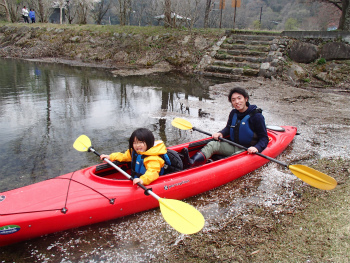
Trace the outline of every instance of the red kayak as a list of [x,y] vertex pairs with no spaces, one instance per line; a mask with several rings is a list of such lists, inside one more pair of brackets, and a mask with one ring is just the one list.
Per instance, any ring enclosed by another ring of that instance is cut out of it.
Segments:
[[[108,164],[99,164],[51,179],[24,187],[0,193],[0,246],[3,246],[51,233],[113,219],[154,208],[160,205],[156,199],[144,194],[143,190],[136,186],[122,174]],[[257,155],[248,155],[246,151],[242,153],[210,162],[204,165],[162,176],[151,184],[152,191],[161,197],[181,200],[204,192],[227,183],[253,171],[270,161]],[[284,126],[284,131],[268,130],[270,140],[267,148],[263,151],[264,155],[274,158],[280,154],[292,141],[297,131],[296,127]],[[168,148],[180,153],[183,148],[188,147],[191,156],[210,140],[209,138],[174,146]],[[124,170],[128,172],[128,164],[118,164]]]

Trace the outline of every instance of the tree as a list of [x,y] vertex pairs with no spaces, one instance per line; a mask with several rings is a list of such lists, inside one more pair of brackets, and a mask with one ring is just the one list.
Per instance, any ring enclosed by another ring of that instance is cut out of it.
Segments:
[[92,16],[96,23],[96,24],[100,25],[102,21],[103,18],[109,9],[111,5],[111,2],[108,0],[102,0],[99,2],[95,2],[93,5]]
[[253,23],[253,28],[256,30],[260,30],[261,28],[261,24],[259,20],[255,20]]
[[334,6],[340,10],[341,12],[341,16],[339,20],[338,30],[350,31],[350,0],[311,0],[311,1],[315,2],[314,1],[326,3]]
[[175,27],[174,23],[171,18],[171,0],[165,0],[164,3],[164,17],[165,15],[164,22],[164,26],[169,27]]
[[285,30],[297,30],[298,28],[298,21],[296,19],[292,18],[288,18],[285,24]]
[[134,15],[134,17],[137,22],[138,26],[141,26],[143,17],[144,17],[144,13],[147,12],[147,5],[146,0],[140,0],[136,2],[138,3],[133,2],[132,11]]
[[194,25],[198,20],[200,15],[198,15],[204,11],[200,8],[202,7],[203,9],[203,5],[201,5],[202,1],[203,0],[182,0],[181,3],[177,9],[177,13],[183,18],[177,18],[177,26],[181,26],[182,23],[185,23],[187,27],[191,29],[195,26]]
[[5,13],[7,21],[10,22],[14,22],[18,21],[19,17],[19,11],[20,9],[16,2],[9,0],[0,0],[0,7],[2,7],[5,9]]
[[78,25],[79,24],[87,24],[87,17],[90,10],[92,10],[93,6],[93,0],[79,0],[78,3],[76,12],[77,12]]
[[346,31],[350,31],[350,7],[349,0],[342,0],[342,10],[341,8],[342,14],[339,23],[338,29]]
[[53,12],[53,8],[54,4],[51,0],[27,0],[30,7],[35,10],[37,19],[40,22],[45,23],[49,22],[49,19]]
[[77,9],[75,4],[74,4],[73,0],[66,0],[67,6],[66,4],[65,11],[65,16],[69,24],[73,24],[72,23],[77,13]]
[[120,24],[121,26],[128,25],[130,24],[131,6],[131,0],[118,0],[118,4],[117,9],[118,9]]
[[206,0],[205,14],[204,19],[204,28],[208,28],[209,24],[209,15],[212,8],[213,2],[212,4],[212,0]]
[[[147,3],[145,11],[145,18],[147,25],[152,25],[154,20],[154,17],[162,13],[163,11],[163,5],[157,0],[151,0]],[[135,11],[138,8],[134,8]],[[144,0],[146,1],[148,0]]]

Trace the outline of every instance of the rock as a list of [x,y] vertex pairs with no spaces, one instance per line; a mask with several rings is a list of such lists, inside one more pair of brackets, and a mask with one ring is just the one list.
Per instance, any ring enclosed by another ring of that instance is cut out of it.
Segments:
[[198,112],[198,116],[201,117],[207,117],[211,114],[204,111],[201,109],[199,109]]
[[323,81],[328,84],[334,84],[333,78],[332,74],[331,74],[327,72],[321,72],[317,74],[316,73],[315,78]]
[[182,45],[184,45],[188,43],[190,39],[190,36],[188,35],[186,36],[185,36],[183,40],[181,42]]
[[203,50],[207,48],[209,45],[206,39],[202,37],[196,37],[194,43],[196,48],[200,49],[198,50]]
[[173,68],[169,63],[165,62],[161,62],[153,66],[152,68],[132,69],[123,69],[111,71],[114,76],[135,76],[146,75],[158,72],[167,72],[172,70]]
[[279,45],[277,44],[273,44],[270,46],[270,50],[273,51],[277,51],[279,47]]
[[127,53],[123,51],[120,51],[116,53],[113,57],[114,60],[118,62],[123,62],[127,61],[128,55]]
[[296,64],[292,64],[292,65],[287,72],[287,78],[293,82],[292,84],[294,85],[299,82],[305,80],[303,79],[307,78],[307,72],[300,66]]
[[340,42],[330,42],[323,45],[321,50],[320,55],[321,58],[325,58],[326,60],[343,59],[350,59],[350,45]]
[[318,50],[316,45],[299,41],[295,41],[292,43],[290,43],[290,46],[288,52],[290,58],[294,61],[300,63],[310,63],[314,61],[318,58]]
[[73,36],[75,37],[71,37],[70,40],[72,42],[79,42],[80,41],[80,37],[78,36]]

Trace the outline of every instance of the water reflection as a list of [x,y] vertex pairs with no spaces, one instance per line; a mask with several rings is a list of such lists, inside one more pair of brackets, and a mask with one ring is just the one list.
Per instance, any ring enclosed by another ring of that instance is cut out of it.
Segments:
[[108,153],[116,150],[124,151],[127,146],[127,140],[133,130],[139,127],[146,127],[153,131],[157,139],[161,139],[170,146],[187,140],[171,127],[171,113],[183,111],[178,101],[182,98],[188,98],[192,100],[207,100],[209,81],[193,77],[186,77],[175,74],[157,74],[146,77],[138,77],[116,78],[107,72],[101,70],[71,67],[60,65],[28,62],[24,61],[1,59],[0,64],[2,69],[0,73],[1,84],[0,93],[0,140],[2,147],[0,155],[0,163],[2,170],[0,177],[0,191],[11,189],[67,173],[98,162],[95,156],[76,152],[72,149],[72,144],[79,135],[85,134],[90,137],[96,149],[100,152]]

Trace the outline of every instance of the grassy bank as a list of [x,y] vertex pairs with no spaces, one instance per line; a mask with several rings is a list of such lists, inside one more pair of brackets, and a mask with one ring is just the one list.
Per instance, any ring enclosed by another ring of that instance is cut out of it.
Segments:
[[156,26],[148,27],[105,25],[69,25],[47,24],[19,24],[1,23],[0,28],[0,43],[2,47],[0,51],[0,56],[5,56],[21,58],[51,58],[81,61],[87,63],[102,64],[109,68],[134,67],[151,67],[159,63],[166,63],[175,69],[186,71],[190,71],[195,68],[204,55],[225,33],[225,29],[173,29]]
[[[309,186],[298,180],[293,190],[294,196],[279,209],[263,207],[245,203],[245,212],[237,215],[213,231],[202,233],[185,238],[181,241],[168,253],[164,257],[169,262],[347,262],[350,257],[350,213],[349,209],[350,173],[350,161],[341,159],[321,159],[313,168],[331,176],[338,181],[338,186],[330,191],[324,191]],[[237,183],[243,187],[249,180],[244,179]],[[162,262],[163,258],[159,257],[154,262]],[[224,186],[225,191],[233,186]],[[235,198],[239,199],[239,193]],[[281,194],[286,194],[284,190]]]
[[347,262],[350,257],[350,212],[349,208],[350,198],[349,194],[350,190],[350,161],[341,159],[334,160],[330,159],[321,159],[314,168],[320,171],[323,171],[337,180],[338,184],[336,188],[330,191],[324,191],[309,187],[301,189],[299,193],[305,206],[305,207],[294,214],[285,222],[278,227],[273,235],[274,242],[270,242],[259,246],[261,253],[256,258],[260,260],[283,262]]

